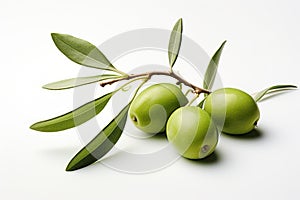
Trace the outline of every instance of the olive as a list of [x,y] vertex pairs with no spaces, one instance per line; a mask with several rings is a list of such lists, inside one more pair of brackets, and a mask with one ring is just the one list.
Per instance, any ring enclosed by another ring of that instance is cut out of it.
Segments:
[[190,159],[199,159],[204,158],[211,154],[215,149],[218,142],[218,132],[217,128],[214,124],[209,114],[205,111],[198,107],[194,106],[189,106],[180,108],[173,112],[168,121],[167,124],[166,132],[168,140],[183,157]]
[[204,109],[209,113],[220,130],[225,133],[232,134],[243,134],[249,132],[255,128],[260,117],[259,109],[256,102],[250,95],[243,91],[238,89],[232,88],[223,88],[215,91],[208,95],[205,102]]
[[180,88],[173,84],[167,83],[159,83],[161,84],[156,84],[149,87],[144,90],[134,99],[130,108],[129,115],[135,126],[144,132],[149,133],[157,133],[165,131],[165,127],[168,119],[172,112],[178,108],[187,104],[188,102],[187,98],[182,92]]

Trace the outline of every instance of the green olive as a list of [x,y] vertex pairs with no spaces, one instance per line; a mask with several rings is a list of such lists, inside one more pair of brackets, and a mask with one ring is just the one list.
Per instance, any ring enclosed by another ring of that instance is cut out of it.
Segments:
[[135,126],[144,132],[149,133],[157,133],[165,131],[165,128],[167,120],[174,110],[182,106],[186,105],[188,101],[186,97],[179,88],[175,85],[168,83],[163,83],[159,84],[156,84],[149,87],[142,91],[134,100],[130,108],[129,115]]
[[212,153],[216,147],[218,140],[218,131],[216,127],[211,119],[210,115],[205,111],[198,107],[193,106],[189,106],[180,108],[173,112],[169,119],[167,123],[166,131],[168,140],[183,157],[191,159],[200,159],[206,157]]
[[260,113],[257,104],[253,98],[248,94],[238,89],[232,88],[223,88],[215,91],[208,95],[205,103],[204,108],[212,117],[217,126],[225,133],[232,134],[242,134],[247,133],[254,129],[260,117]]

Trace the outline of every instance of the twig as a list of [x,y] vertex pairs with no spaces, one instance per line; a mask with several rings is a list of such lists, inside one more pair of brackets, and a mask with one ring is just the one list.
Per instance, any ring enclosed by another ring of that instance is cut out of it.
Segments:
[[153,71],[155,72],[150,72],[138,74],[133,74],[122,77],[117,79],[101,81],[100,84],[100,86],[104,87],[104,86],[113,84],[113,83],[124,80],[130,80],[134,78],[141,77],[150,78],[155,75],[163,75],[172,77],[178,81],[178,83],[181,83],[193,89],[193,93],[194,93],[197,95],[202,94],[200,93],[210,94],[210,91],[206,90],[196,86],[189,82],[184,79],[172,71],[168,72],[163,72]]

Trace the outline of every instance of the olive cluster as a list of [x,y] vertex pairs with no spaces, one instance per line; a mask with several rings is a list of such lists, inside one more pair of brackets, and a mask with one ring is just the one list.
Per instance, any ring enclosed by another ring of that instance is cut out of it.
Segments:
[[225,88],[219,89],[209,94],[205,100],[204,107],[187,105],[188,100],[180,88],[175,85],[168,83],[159,83],[151,86],[142,91],[133,101],[130,108],[129,115],[135,126],[144,132],[153,134],[162,132],[166,132],[168,140],[183,157],[191,159],[199,159],[204,158],[211,154],[215,149],[217,145],[219,137],[219,133],[223,132],[229,134],[244,134],[249,132],[255,128],[259,119],[260,115],[259,109],[255,100],[248,94],[238,89],[232,88]]

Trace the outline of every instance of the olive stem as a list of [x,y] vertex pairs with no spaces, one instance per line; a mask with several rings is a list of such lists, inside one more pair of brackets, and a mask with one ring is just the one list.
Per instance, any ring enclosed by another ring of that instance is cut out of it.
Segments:
[[179,87],[182,91],[182,83],[176,83]]
[[199,94],[196,94],[194,98],[193,96],[193,99],[185,106],[190,106],[199,96]]
[[172,71],[163,72],[155,71],[154,72],[150,72],[138,74],[132,74],[128,75],[112,80],[102,81],[100,82],[100,86],[104,87],[104,86],[113,84],[113,83],[124,80],[130,80],[135,78],[142,77],[150,79],[152,76],[157,75],[163,75],[172,77],[178,80],[178,84],[182,83],[183,84],[191,88],[192,88],[193,92],[194,93],[198,95],[202,93],[209,94],[210,94],[210,91],[204,89],[196,86],[189,82],[184,79]]
[[143,81],[148,80],[150,79],[146,77],[138,77],[136,78],[131,80],[126,83],[120,87],[116,90],[114,91],[116,92],[125,88],[125,87],[133,82],[140,80],[145,80]]
[[188,89],[185,93],[184,95],[186,96],[191,92],[194,90]]

